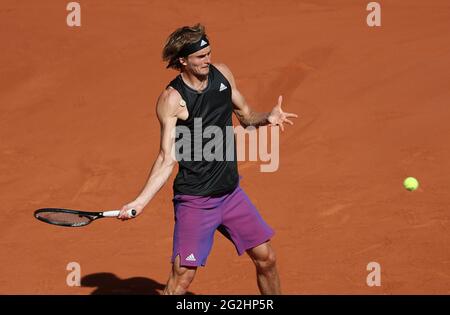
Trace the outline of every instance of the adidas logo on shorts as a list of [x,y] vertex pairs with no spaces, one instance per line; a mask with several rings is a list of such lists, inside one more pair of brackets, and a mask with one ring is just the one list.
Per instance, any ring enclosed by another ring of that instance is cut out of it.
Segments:
[[192,253],[184,260],[189,261],[196,261],[196,259],[193,253]]

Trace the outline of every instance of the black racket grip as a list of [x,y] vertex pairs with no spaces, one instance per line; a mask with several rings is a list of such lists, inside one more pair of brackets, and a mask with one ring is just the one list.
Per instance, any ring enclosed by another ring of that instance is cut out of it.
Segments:
[[135,217],[137,213],[138,212],[134,209],[131,210],[131,214],[134,218]]

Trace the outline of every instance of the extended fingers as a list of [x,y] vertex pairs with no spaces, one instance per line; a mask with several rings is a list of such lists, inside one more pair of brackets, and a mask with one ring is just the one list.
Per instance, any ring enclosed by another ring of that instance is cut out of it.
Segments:
[[283,99],[282,95],[280,95],[278,99],[278,102],[277,106],[281,107],[281,106]]
[[284,122],[291,124],[289,125],[294,125],[294,123],[290,120],[286,118],[285,117]]

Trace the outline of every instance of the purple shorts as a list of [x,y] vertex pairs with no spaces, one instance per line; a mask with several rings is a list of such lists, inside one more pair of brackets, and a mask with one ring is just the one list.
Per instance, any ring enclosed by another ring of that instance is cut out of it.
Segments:
[[247,250],[268,241],[274,234],[273,230],[266,224],[243,190],[239,186],[230,193],[217,197],[197,196],[176,194],[173,200],[174,204],[175,220],[173,243],[172,263],[179,254],[181,266],[204,266],[212,247],[215,231],[218,230],[225,236],[233,242],[239,255],[241,255]]

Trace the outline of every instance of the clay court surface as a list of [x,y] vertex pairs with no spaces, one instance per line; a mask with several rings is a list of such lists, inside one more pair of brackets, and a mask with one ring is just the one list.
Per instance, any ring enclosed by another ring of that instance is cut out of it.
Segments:
[[[95,294],[99,293],[160,294],[170,270],[173,222],[172,177],[139,218],[125,222],[107,218],[83,228],[61,228],[34,220],[33,211],[44,206],[91,210],[115,209],[134,199],[143,187],[159,147],[159,128],[154,107],[159,93],[177,73],[166,69],[159,56],[166,37],[178,26],[204,23],[213,48],[213,61],[228,64],[249,104],[258,111],[270,111],[281,93],[284,97],[283,109],[301,115],[281,136],[280,167],[275,173],[260,173],[261,162],[239,162],[242,186],[268,223],[277,231],[272,243],[276,251],[283,292],[289,294],[450,294],[450,143],[450,88],[450,7],[447,1],[382,1],[382,27],[369,28],[366,23],[368,1],[192,1],[182,6],[179,1],[81,1],[81,28],[66,26],[66,1],[2,1],[0,9],[0,183],[1,187],[0,294]],[[200,269],[189,291],[196,294],[257,294],[254,267],[247,255],[238,256],[232,244],[218,233],[206,267]],[[68,287],[66,265],[74,261],[81,265],[82,287]],[[368,287],[366,264],[377,261],[381,266],[381,287]],[[416,177],[422,186],[414,192],[406,191],[401,184],[408,175]]]

